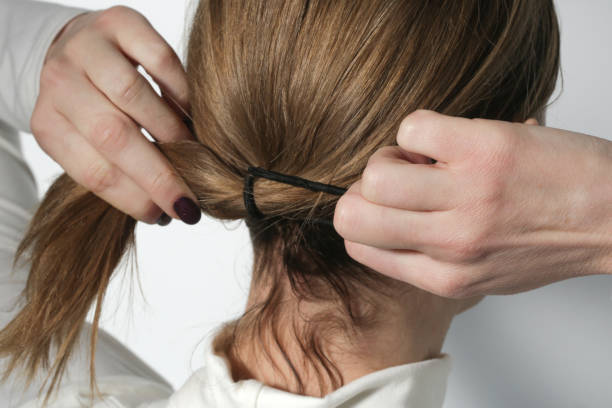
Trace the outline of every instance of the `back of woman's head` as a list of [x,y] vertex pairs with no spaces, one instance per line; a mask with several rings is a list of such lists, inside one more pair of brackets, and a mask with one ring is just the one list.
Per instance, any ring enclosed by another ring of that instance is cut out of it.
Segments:
[[[250,165],[345,187],[358,180],[371,154],[384,145],[393,145],[401,119],[417,109],[429,109],[450,115],[519,121],[541,114],[555,86],[559,61],[559,33],[552,0],[444,0],[428,1],[394,0],[332,1],[321,0],[201,0],[195,16],[188,48],[188,76],[191,86],[191,107],[198,142],[161,143],[160,147],[199,198],[204,213],[220,219],[248,219],[243,198],[244,177]],[[19,250],[19,256],[28,252],[33,265],[25,294],[26,305],[19,315],[0,334],[0,355],[12,356],[10,370],[21,364],[27,365],[29,375],[48,363],[50,347],[57,342],[60,347],[54,366],[53,388],[62,371],[90,305],[97,299],[94,329],[109,278],[124,253],[133,246],[134,220],[109,206],[62,175],[51,188],[42,203]],[[254,185],[254,201],[266,218],[248,220],[254,247],[254,285],[265,289],[263,298],[243,319],[256,328],[279,311],[279,303],[287,291],[307,301],[338,303],[348,320],[327,314],[321,316],[339,327],[368,326],[375,315],[366,305],[367,294],[386,291],[390,282],[348,258],[342,240],[329,224],[310,222],[311,218],[331,218],[338,197],[258,178]],[[316,352],[315,330],[305,337]]]

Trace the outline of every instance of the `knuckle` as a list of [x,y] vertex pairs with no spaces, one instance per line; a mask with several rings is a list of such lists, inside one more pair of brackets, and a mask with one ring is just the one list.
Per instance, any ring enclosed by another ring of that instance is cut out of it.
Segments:
[[344,243],[345,249],[347,253],[351,258],[355,259],[359,259],[360,252],[358,251],[358,247],[355,243],[351,241],[345,240]]
[[378,197],[382,190],[382,186],[386,178],[384,174],[384,170],[381,162],[374,162],[366,167],[362,175],[361,194],[370,201],[377,202]]
[[406,140],[410,138],[410,137],[413,132],[415,125],[410,116],[406,116],[400,123],[397,135],[396,141],[400,146],[403,145]]
[[488,225],[495,215],[501,211],[504,203],[505,187],[505,183],[502,177],[494,176],[490,177],[482,184],[477,202],[471,204],[475,213],[478,213],[481,217],[481,222],[483,227]]
[[[190,98],[190,94],[189,87],[185,81],[183,86],[179,86],[177,90],[176,89],[177,100],[179,101],[183,101],[187,104],[189,104]],[[179,59],[180,70],[184,70],[182,64]]]
[[112,153],[117,152],[126,147],[128,140],[128,135],[129,127],[123,120],[113,117],[108,117],[101,120],[96,124],[94,134],[92,138],[94,144],[99,150]]
[[63,58],[56,57],[48,60],[45,64],[41,72],[40,83],[42,88],[57,88],[63,84],[66,79],[66,69],[65,62]]
[[120,22],[125,21],[126,17],[133,15],[136,11],[126,6],[118,5],[119,6],[114,6],[100,12],[97,17],[95,21],[95,25],[101,28],[107,28],[111,27]]
[[452,236],[447,236],[437,245],[445,251],[450,260],[462,263],[470,263],[480,258],[483,254],[483,247],[482,240],[478,238],[477,234],[471,234],[464,230],[463,232]]
[[118,169],[107,162],[101,161],[103,162],[94,162],[88,166],[84,174],[84,185],[94,193],[102,193],[117,182],[119,175]]
[[380,161],[384,161],[388,156],[392,156],[397,148],[397,146],[383,146],[377,150],[369,157],[367,162],[366,167],[371,166],[375,163]]
[[480,258],[482,253],[482,249],[480,244],[475,241],[462,241],[454,248],[455,259],[461,262],[472,262]]
[[444,297],[454,299],[461,299],[469,297],[470,295],[468,278],[462,273],[454,273],[452,276],[448,276],[440,282],[437,294]]
[[181,140],[186,131],[186,125],[175,115],[169,116],[171,117],[164,118],[163,122],[167,133],[168,141],[172,142]]
[[432,111],[423,109],[417,109],[408,115],[402,120],[402,124],[405,127],[421,126],[428,121],[429,121],[434,114]]
[[79,31],[73,36],[67,39],[66,43],[63,47],[63,51],[64,55],[72,57],[78,56],[80,54],[88,47],[89,38],[85,39],[84,31]]
[[336,205],[334,215],[333,223],[336,230],[341,236],[346,237],[350,236],[351,227],[355,225],[356,217],[356,195],[352,194],[346,194],[341,196]]
[[419,109],[406,116],[400,123],[397,138],[397,143],[400,145],[404,144],[404,142],[418,135],[420,129],[423,129],[428,120],[430,119],[433,114],[433,112],[427,110]]
[[423,242],[424,240],[422,234],[407,234],[408,229],[406,224],[400,223],[385,222],[381,219],[379,226],[382,236],[386,237],[386,240],[395,244],[399,248],[409,248],[418,251],[422,249]]
[[154,49],[152,52],[153,59],[152,63],[155,68],[158,72],[168,70],[176,66],[177,58],[175,54],[169,46],[163,43],[152,45]]
[[132,72],[128,72],[118,75],[118,78],[121,78],[117,83],[114,94],[121,104],[129,104],[139,96],[147,84],[145,80],[136,70]]
[[486,143],[483,143],[482,147],[484,150],[484,156],[480,161],[485,168],[489,170],[489,174],[503,175],[513,167],[517,151],[521,151],[518,145],[519,140],[514,131],[514,126],[511,124],[497,124],[488,129]]
[[435,114],[435,112],[430,110],[424,109],[417,109],[408,116],[412,116],[413,121],[422,122],[427,121],[432,118]]
[[108,13],[113,14],[123,15],[127,14],[131,14],[135,12],[135,10],[127,6],[121,5],[115,5],[117,6],[110,7],[107,11]]
[[178,176],[170,170],[165,170],[154,176],[151,182],[150,191],[153,196],[161,196],[170,191],[177,184],[178,180]]

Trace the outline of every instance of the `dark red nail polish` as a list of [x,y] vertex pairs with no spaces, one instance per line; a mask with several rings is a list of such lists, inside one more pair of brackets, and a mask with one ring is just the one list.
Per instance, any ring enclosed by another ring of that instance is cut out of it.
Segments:
[[157,224],[161,226],[167,226],[172,220],[172,218],[168,215],[166,213],[162,213],[162,214],[159,219],[158,218]]
[[199,222],[201,218],[201,210],[199,206],[194,202],[190,199],[186,197],[182,197],[176,201],[173,208],[182,221],[187,224],[191,225],[195,224]]

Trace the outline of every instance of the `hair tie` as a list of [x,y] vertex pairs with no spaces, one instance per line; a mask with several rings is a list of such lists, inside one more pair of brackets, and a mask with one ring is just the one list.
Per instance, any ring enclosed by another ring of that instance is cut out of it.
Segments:
[[[323,192],[339,196],[343,195],[347,189],[327,184],[312,181],[295,176],[288,175],[256,167],[249,166],[245,179],[243,195],[245,207],[250,218],[261,219],[265,217],[257,207],[255,203],[253,186],[255,178],[259,177],[286,184],[310,190],[316,192]],[[311,218],[309,221],[333,226],[333,222],[327,219],[319,218]]]

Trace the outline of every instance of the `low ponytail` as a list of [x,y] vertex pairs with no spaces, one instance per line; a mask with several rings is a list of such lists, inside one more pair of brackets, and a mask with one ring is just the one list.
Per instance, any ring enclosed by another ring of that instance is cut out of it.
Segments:
[[[218,219],[240,219],[246,216],[243,200],[243,178],[249,165],[329,184],[348,186],[358,180],[370,156],[382,146],[394,145],[398,127],[405,116],[417,109],[431,109],[448,115],[522,122],[543,111],[554,88],[559,66],[559,33],[553,0],[468,0],[453,2],[416,2],[377,0],[352,2],[350,8],[343,2],[309,1],[279,2],[278,7],[267,7],[266,1],[230,2],[219,0],[199,0],[189,38],[187,70],[192,117],[198,141],[159,144],[160,149],[198,198],[202,211]],[[17,252],[15,261],[26,254],[32,265],[24,295],[25,307],[0,333],[0,358],[8,357],[8,370],[3,379],[21,365],[31,381],[38,369],[49,367],[51,346],[59,349],[51,367],[52,380],[45,403],[61,378],[91,305],[96,301],[91,344],[91,389],[95,386],[94,356],[99,316],[110,277],[124,255],[134,249],[135,220],[117,210],[64,175],[55,182],[40,205]],[[396,282],[358,264],[347,255],[341,237],[299,221],[306,215],[318,218],[329,217],[338,198],[259,178],[252,189],[261,213],[279,218],[252,235],[254,259],[253,280],[271,294],[260,307],[247,312],[245,321],[257,329],[285,321],[275,318],[283,306],[273,294],[282,293],[285,278],[299,300],[361,306],[358,316],[348,306],[338,314],[333,304],[331,330],[324,318],[314,321],[307,333],[296,333],[305,356],[322,375],[333,372],[333,365],[318,341],[337,328],[371,329],[369,315],[376,316],[366,301],[389,291],[404,290]],[[234,338],[256,342],[247,329],[240,336],[239,325]]]
[[[23,368],[27,389],[40,368],[50,369],[39,391],[41,394],[46,384],[51,380],[44,402],[46,404],[54,389],[58,386],[71,354],[77,343],[92,303],[96,300],[96,304],[91,339],[90,386],[93,394],[95,383],[95,372],[94,361],[99,319],[104,298],[112,274],[126,252],[133,250],[136,220],[116,209],[72,180],[67,174],[63,174],[50,187],[32,219],[15,255],[13,267],[23,258],[31,263],[29,276],[20,300],[25,301],[25,305],[11,322],[0,331],[0,358],[7,358],[6,370],[1,377],[4,382],[19,365]],[[50,354],[52,346],[58,349],[50,368]]]
[[[21,259],[28,264],[30,270],[25,288],[20,297],[19,312],[10,323],[0,331],[0,359],[7,359],[6,370],[0,379],[4,383],[20,366],[27,389],[41,368],[48,371],[39,391],[41,395],[48,383],[47,393],[42,405],[46,405],[53,392],[57,389],[73,351],[76,347],[87,316],[95,300],[96,304],[92,326],[90,349],[90,388],[92,401],[97,390],[95,375],[95,354],[99,322],[104,298],[112,275],[123,258],[134,259],[136,220],[112,206],[71,179],[67,174],[63,174],[52,184],[39,205],[15,254],[13,269]],[[242,219],[246,213],[241,200],[241,180],[238,175],[225,173],[228,166],[212,151],[196,140],[155,144],[196,195],[203,208],[207,208],[209,213],[223,219]],[[211,202],[203,197],[215,197]],[[57,350],[52,361],[52,349]]]
[[[104,298],[112,275],[123,258],[134,254],[136,220],[115,208],[71,179],[67,174],[63,174],[49,188],[36,211],[16,252],[13,267],[21,260],[29,264],[30,270],[26,286],[20,298],[20,311],[9,324],[0,331],[0,359],[7,359],[7,367],[0,380],[5,381],[21,366],[27,389],[41,368],[47,372],[39,393],[48,385],[44,406],[60,383],[68,362],[77,344],[91,306],[96,302],[90,342],[90,385],[92,401],[97,390],[95,376],[95,353],[99,322]],[[249,166],[262,163],[231,162],[200,141],[186,141],[155,144],[195,194],[204,213],[219,219],[232,220],[247,217],[242,195],[244,174]],[[284,204],[285,211],[306,212],[321,195],[296,187],[260,180],[255,187],[259,207],[267,214],[277,214],[288,197],[295,197],[294,205]]]

